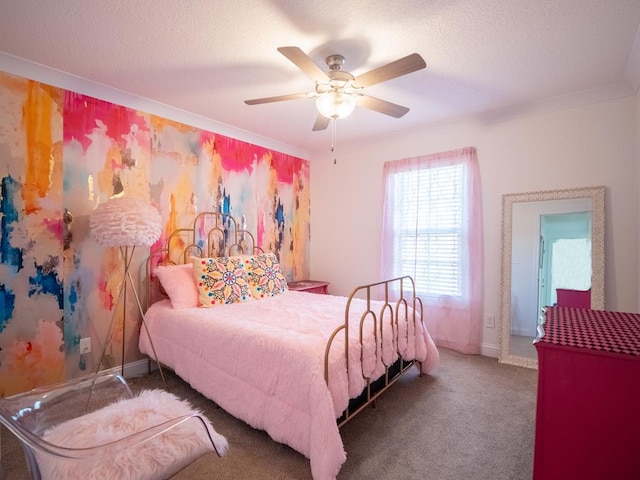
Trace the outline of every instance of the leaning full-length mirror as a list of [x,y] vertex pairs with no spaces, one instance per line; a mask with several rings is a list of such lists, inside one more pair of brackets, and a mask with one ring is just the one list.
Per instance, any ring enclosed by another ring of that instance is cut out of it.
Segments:
[[503,195],[502,229],[502,272],[500,358],[501,362],[533,368],[537,368],[537,355],[533,342],[536,336],[542,309],[546,306],[561,305],[566,295],[571,295],[575,306],[583,306],[595,309],[604,309],[604,236],[605,224],[604,205],[605,187],[586,187],[573,189],[509,194]]

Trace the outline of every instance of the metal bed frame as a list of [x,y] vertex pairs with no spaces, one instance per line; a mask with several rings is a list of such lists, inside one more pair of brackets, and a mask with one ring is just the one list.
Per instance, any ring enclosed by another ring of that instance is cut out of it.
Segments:
[[[349,340],[356,334],[362,348],[363,337],[366,327],[371,329],[382,348],[376,350],[376,362],[384,353],[383,328],[386,322],[391,328],[385,331],[392,333],[391,346],[396,349],[398,360],[390,365],[385,365],[384,373],[379,378],[369,378],[361,371],[367,385],[358,398],[351,399],[347,408],[337,420],[340,428],[369,405],[375,406],[376,399],[389,388],[418,361],[403,360],[398,350],[398,325],[400,320],[414,323],[414,329],[419,322],[424,329],[422,300],[416,296],[414,280],[410,277],[404,276],[356,287],[348,297],[344,315],[344,323],[337,326],[327,341],[324,359],[324,379],[329,383],[329,359],[332,349],[337,348],[339,338],[344,338],[344,353],[348,376],[349,362]],[[263,253],[263,249],[258,246],[252,233],[246,230],[244,217],[240,224],[230,215],[217,212],[202,212],[195,217],[191,228],[179,228],[170,234],[164,247],[151,252],[146,263],[147,306],[167,296],[153,274],[153,269],[159,265],[175,265],[188,262],[190,257],[235,255]],[[366,310],[360,313],[359,326],[354,333],[349,324],[356,312],[351,311],[353,302],[357,297],[366,301]],[[381,299],[383,303],[378,312],[373,309],[379,306]]]

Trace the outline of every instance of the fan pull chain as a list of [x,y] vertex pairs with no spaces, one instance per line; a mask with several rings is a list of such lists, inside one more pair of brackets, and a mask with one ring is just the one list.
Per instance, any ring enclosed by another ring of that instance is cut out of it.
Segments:
[[[334,118],[332,119],[331,120],[331,152],[335,152],[336,134],[336,119]],[[334,155],[334,166],[336,163],[336,158]]]

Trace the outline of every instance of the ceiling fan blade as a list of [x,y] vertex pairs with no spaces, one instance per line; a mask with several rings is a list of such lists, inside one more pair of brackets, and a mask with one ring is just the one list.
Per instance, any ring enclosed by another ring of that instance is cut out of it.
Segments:
[[312,131],[316,131],[325,130],[328,126],[331,120],[331,119],[320,114],[319,113],[312,129]]
[[298,93],[296,94],[292,94],[261,98],[248,100],[244,100],[247,105],[253,105],[267,103],[299,99],[308,98],[308,94],[304,93]]
[[288,46],[290,47],[280,47],[276,49],[286,57],[306,74],[310,78],[315,81],[321,82],[325,82],[329,81],[329,78],[325,72],[305,53],[298,47]]
[[358,105],[396,118],[399,118],[405,115],[409,110],[409,108],[405,107],[373,97],[366,95],[358,96],[357,103]]
[[412,72],[422,69],[426,67],[426,62],[418,53],[414,53],[405,57],[372,70],[356,77],[353,82],[353,87],[360,88],[371,86]]

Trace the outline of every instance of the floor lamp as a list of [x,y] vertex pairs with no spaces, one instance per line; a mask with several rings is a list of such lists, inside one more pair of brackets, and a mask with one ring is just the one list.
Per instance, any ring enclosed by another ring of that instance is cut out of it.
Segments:
[[124,375],[126,316],[126,303],[127,293],[129,286],[134,295],[141,317],[143,326],[148,337],[163,381],[166,389],[167,384],[151,337],[146,324],[143,308],[132,277],[130,271],[132,261],[135,250],[138,246],[150,247],[160,237],[162,226],[160,214],[153,206],[140,199],[125,197],[121,198],[113,198],[99,205],[91,214],[89,220],[91,234],[99,244],[105,247],[113,247],[118,248],[124,263],[124,269],[122,281],[115,304],[108,333],[96,371],[99,371],[108,347],[112,340],[117,310],[121,299],[123,300],[122,357],[121,374]]

